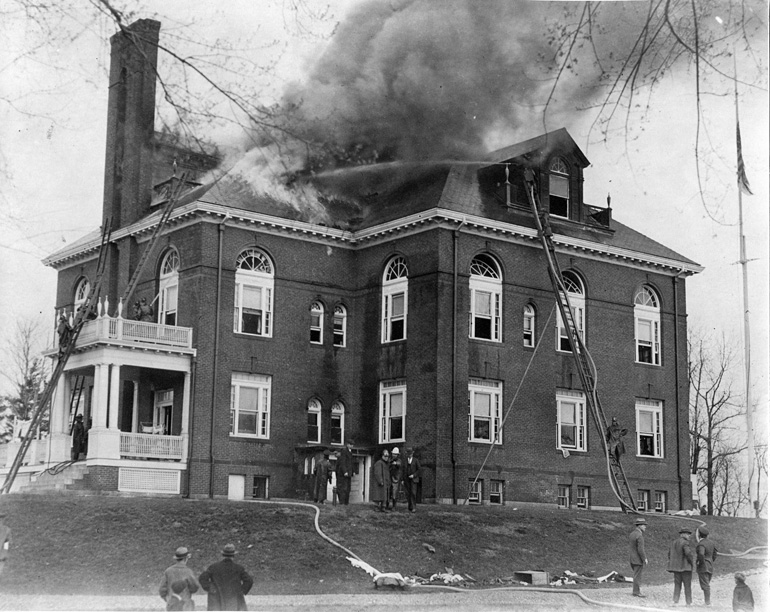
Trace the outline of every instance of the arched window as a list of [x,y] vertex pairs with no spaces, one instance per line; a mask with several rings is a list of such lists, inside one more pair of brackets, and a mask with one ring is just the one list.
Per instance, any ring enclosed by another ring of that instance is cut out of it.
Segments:
[[90,292],[90,282],[85,278],[81,278],[76,285],[75,289],[74,298],[74,307],[76,312],[86,301]]
[[636,349],[636,362],[657,365],[661,365],[660,326],[660,301],[655,291],[647,285],[642,285],[635,294],[634,303],[635,335]]
[[529,304],[524,306],[523,315],[523,342],[525,347],[534,347],[535,343],[535,310],[533,306]]
[[338,400],[331,405],[331,436],[330,443],[336,445],[343,445],[345,440],[344,432],[345,430],[345,409],[344,404]]
[[307,439],[308,443],[321,443],[321,404],[319,400],[315,399],[311,399],[308,403],[307,408]]
[[[585,331],[584,327],[585,317],[585,292],[582,281],[576,273],[569,271],[562,272],[562,281],[567,293],[572,310],[572,316],[580,338],[585,342]],[[557,350],[567,352],[571,351],[571,345],[569,332],[559,312],[557,319]]]
[[323,344],[323,320],[324,308],[323,304],[318,301],[316,301],[311,304],[310,311],[310,342],[316,344]]
[[550,214],[561,217],[570,218],[570,205],[569,170],[567,164],[563,159],[556,157],[551,160],[549,167],[549,190]]
[[391,342],[406,339],[406,331],[408,296],[408,271],[405,259],[399,255],[391,259],[386,266],[383,276],[382,289],[382,318],[383,322],[382,333],[382,342]]
[[333,345],[339,347],[346,347],[347,312],[344,306],[339,304],[334,307],[333,326]]
[[234,325],[234,331],[240,333],[271,337],[272,333],[272,314],[274,279],[274,269],[270,258],[262,251],[252,247],[240,254],[236,262]]
[[171,249],[164,256],[160,266],[158,322],[162,324],[171,325],[176,325],[177,319],[177,311],[179,276],[178,272],[180,264],[178,253],[175,249]]
[[470,291],[469,337],[477,339],[501,341],[502,279],[500,267],[494,258],[486,254],[480,254],[473,258],[470,268],[470,279],[469,283]]

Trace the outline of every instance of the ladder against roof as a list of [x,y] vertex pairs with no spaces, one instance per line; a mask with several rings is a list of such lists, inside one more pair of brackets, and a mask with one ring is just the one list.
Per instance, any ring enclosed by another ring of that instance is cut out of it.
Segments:
[[609,451],[606,437],[608,425],[596,388],[596,369],[575,322],[574,311],[571,306],[567,289],[564,284],[562,274],[557,260],[548,213],[541,209],[533,171],[527,167],[524,174],[528,198],[533,214],[546,258],[550,280],[562,320],[567,331],[571,349],[591,414],[604,446],[608,478],[612,489],[624,512],[636,512],[633,495],[624,470],[619,458]]

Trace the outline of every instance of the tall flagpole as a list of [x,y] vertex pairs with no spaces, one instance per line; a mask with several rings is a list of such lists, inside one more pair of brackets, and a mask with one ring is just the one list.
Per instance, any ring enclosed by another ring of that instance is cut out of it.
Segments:
[[747,446],[748,489],[749,499],[756,513],[758,510],[755,500],[759,498],[753,494],[754,461],[755,457],[751,394],[750,325],[748,290],[748,260],[746,254],[746,243],[744,234],[742,197],[744,190],[750,193],[743,163],[738,108],[737,74],[734,54],[734,69],[736,132],[738,201],[739,215],[739,260],[742,270],[743,292],[743,305],[744,315],[743,319],[744,343],[745,394],[746,408]]

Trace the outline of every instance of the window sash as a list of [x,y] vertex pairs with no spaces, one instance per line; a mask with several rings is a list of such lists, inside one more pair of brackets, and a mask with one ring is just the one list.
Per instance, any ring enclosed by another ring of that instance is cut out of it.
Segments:
[[502,382],[479,379],[470,379],[469,387],[468,441],[478,442],[502,444],[502,433],[501,429],[502,419],[501,403],[502,399]]
[[346,345],[346,315],[335,313],[333,319],[333,345],[343,347]]
[[564,508],[570,508],[570,486],[564,486],[558,485],[558,493],[557,502],[559,507]]
[[640,316],[637,308],[635,313],[636,351],[636,359],[638,363],[645,363],[655,365],[660,365],[660,322],[658,318],[644,317]]
[[534,331],[535,314],[525,309],[524,313],[523,324],[523,342],[525,347],[534,347]]
[[641,404],[641,399],[637,404],[637,452],[638,456],[645,456],[658,458],[663,457],[662,432],[662,408],[659,403],[648,402]]
[[[254,374],[252,379],[247,381],[243,378],[251,375],[241,375],[237,377],[234,373],[231,385],[230,430],[230,435],[235,436],[263,438],[269,438],[270,388],[269,377]],[[261,382],[267,378],[267,383]]]
[[[585,331],[584,327],[585,309],[585,303],[583,299],[570,295],[569,299],[572,310],[573,319],[575,323],[579,337],[585,344]],[[557,307],[557,350],[563,352],[571,352],[571,341],[567,327],[560,312]]]
[[386,386],[386,382],[381,384],[380,419],[380,431],[379,433],[380,443],[399,442],[405,441],[406,397],[406,387],[402,384],[398,386]]
[[499,289],[494,290],[471,288],[470,337],[476,339],[500,341],[500,328],[501,296]]
[[406,288],[401,290],[385,293],[383,301],[383,342],[390,342],[406,339],[407,297]]
[[585,399],[582,393],[572,392],[565,392],[557,397],[557,421],[556,426],[557,448],[580,451],[586,451]]
[[240,333],[267,336],[271,335],[272,287],[251,284],[236,280],[236,292],[234,314],[234,331]]
[[497,480],[490,480],[489,497],[489,503],[495,505],[502,505],[504,502],[504,492],[503,481]]
[[475,504],[482,504],[482,480],[469,480],[469,487],[468,502]]

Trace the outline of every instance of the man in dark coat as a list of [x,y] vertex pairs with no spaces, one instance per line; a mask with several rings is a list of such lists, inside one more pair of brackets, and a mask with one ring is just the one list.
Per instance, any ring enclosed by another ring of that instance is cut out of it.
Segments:
[[76,415],[72,430],[72,436],[71,461],[77,461],[81,453],[84,452],[85,446],[85,428],[83,422],[83,415]]
[[641,593],[642,575],[644,566],[648,563],[645,550],[643,534],[647,527],[647,523],[644,518],[640,518],[635,521],[635,527],[629,536],[630,554],[630,563],[633,573],[633,586],[632,595],[638,597],[647,597]]
[[416,512],[416,507],[417,490],[420,480],[420,472],[421,470],[419,460],[414,455],[414,449],[409,446],[406,450],[407,459],[402,464],[404,490],[406,494],[409,512]]
[[336,484],[339,497],[339,501],[341,505],[349,505],[351,481],[353,470],[352,441],[347,441],[344,448],[341,451],[336,463],[335,473],[336,473]]
[[375,463],[372,470],[372,474],[370,496],[371,501],[376,502],[375,511],[384,512],[384,506],[387,501],[390,481],[389,468],[389,452],[384,449],[381,456]]
[[330,454],[330,450],[324,450],[322,459],[316,465],[314,469],[315,480],[314,483],[314,502],[321,504],[325,502],[327,490],[327,486],[331,481],[331,467],[329,459]]
[[698,576],[700,586],[704,594],[704,599],[705,605],[710,606],[710,583],[713,572],[713,563],[716,559],[717,555],[717,550],[712,540],[708,539],[709,531],[706,526],[700,526],[696,531],[696,535],[700,534],[701,538],[696,545],[696,569]]
[[[165,570],[159,588],[159,596],[168,603],[175,603],[179,599],[179,610],[195,610],[191,595],[199,590],[200,585],[193,571],[187,564],[190,557],[189,550],[185,547],[177,547],[174,557],[175,563]],[[175,592],[172,587],[181,584],[182,588]]]
[[234,611],[247,610],[245,596],[253,586],[253,579],[242,566],[234,562],[233,557],[237,554],[233,544],[227,544],[222,551],[223,560],[209,566],[199,577],[200,586],[208,593],[207,610],[230,610]]
[[692,596],[691,585],[694,555],[690,545],[691,530],[688,528],[682,528],[679,532],[679,537],[670,544],[668,555],[668,560],[667,571],[673,573],[674,577],[674,586],[673,603],[678,604],[680,596],[682,585],[684,585],[686,603],[689,607],[692,603]]

